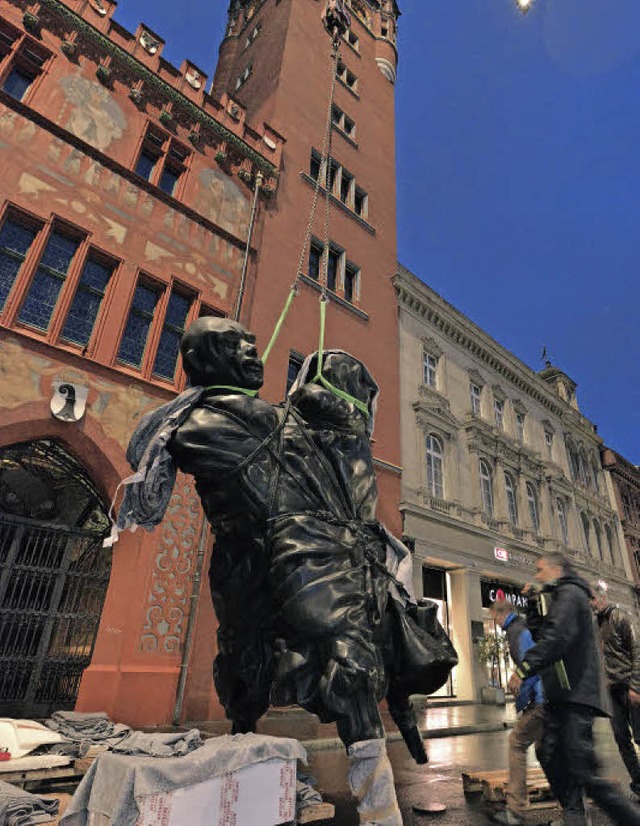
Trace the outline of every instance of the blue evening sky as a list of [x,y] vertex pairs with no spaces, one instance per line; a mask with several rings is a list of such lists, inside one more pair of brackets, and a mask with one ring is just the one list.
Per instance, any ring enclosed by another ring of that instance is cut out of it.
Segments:
[[[528,365],[539,370],[541,349],[546,345],[551,359],[577,382],[581,411],[598,425],[605,442],[635,463],[640,463],[640,338],[637,321],[640,297],[640,4],[635,0],[537,0],[526,17],[519,13],[513,0],[401,0],[400,62],[397,89],[398,259]],[[142,20],[168,42],[163,55],[178,65],[187,56],[211,76],[226,17],[227,0],[122,0],[115,19],[131,30]]]

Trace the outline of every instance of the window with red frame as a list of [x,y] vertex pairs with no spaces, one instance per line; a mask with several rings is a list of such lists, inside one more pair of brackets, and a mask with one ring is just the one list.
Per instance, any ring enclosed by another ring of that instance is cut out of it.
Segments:
[[[0,227],[0,312],[5,309],[9,295],[17,288],[20,294],[16,298],[18,323],[45,334],[57,327],[56,320],[62,325],[61,340],[84,347],[88,345],[101,310],[107,287],[118,264],[98,250],[84,245],[84,235],[78,230],[56,222],[49,226],[17,211],[8,210]],[[25,269],[28,253],[37,248],[39,257]],[[62,294],[69,287],[73,292],[70,302],[60,302]],[[63,311],[66,317],[59,318]]]
[[[149,378],[153,377],[173,382],[175,378],[180,341],[191,315],[191,310],[196,300],[196,296],[180,285],[163,285],[142,274],[138,281],[129,310],[117,357],[118,361],[142,371],[144,377]],[[158,327],[159,331],[153,353],[148,353],[149,347],[156,338]]]
[[47,62],[52,54],[32,38],[16,29],[5,21],[0,20],[0,87],[6,93],[17,100],[24,100],[37,77],[41,74]]
[[183,145],[163,131],[154,126],[150,125],[147,129],[136,163],[135,170],[136,174],[153,184],[169,195],[176,197],[179,193],[179,185],[187,169],[187,164],[190,153]]

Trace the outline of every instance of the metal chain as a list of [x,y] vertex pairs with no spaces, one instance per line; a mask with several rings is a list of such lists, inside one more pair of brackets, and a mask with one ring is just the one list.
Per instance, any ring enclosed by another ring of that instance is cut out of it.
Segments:
[[303,269],[308,248],[310,244],[313,227],[317,210],[318,199],[324,173],[326,196],[324,238],[324,282],[321,286],[321,297],[326,301],[326,281],[328,272],[329,224],[329,216],[330,194],[328,183],[330,175],[333,110],[340,44],[334,40],[331,55],[331,83],[326,124],[323,141],[320,168],[315,184],[312,204],[295,279],[292,286],[292,290],[296,288]]

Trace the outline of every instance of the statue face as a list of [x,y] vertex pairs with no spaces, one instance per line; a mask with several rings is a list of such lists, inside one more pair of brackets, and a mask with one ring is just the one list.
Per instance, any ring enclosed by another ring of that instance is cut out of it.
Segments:
[[256,337],[239,324],[235,325],[219,336],[218,346],[221,362],[227,365],[230,380],[220,381],[220,383],[251,389],[259,389],[263,382],[264,367],[255,347]]
[[185,369],[194,385],[210,386],[214,385],[231,386],[254,390],[259,389],[263,382],[263,365],[255,346],[256,337],[237,322],[215,317],[204,317],[193,323],[183,338],[181,348]]

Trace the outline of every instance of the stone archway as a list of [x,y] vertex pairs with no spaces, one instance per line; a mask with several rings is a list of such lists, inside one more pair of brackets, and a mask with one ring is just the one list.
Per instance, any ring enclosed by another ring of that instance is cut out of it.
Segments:
[[0,448],[0,716],[42,717],[56,710],[74,707],[83,670],[90,664],[110,575],[111,551],[101,547],[109,526],[107,511],[97,487],[81,464],[55,439],[44,438]]

